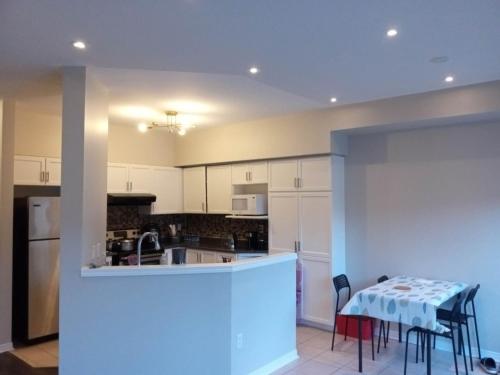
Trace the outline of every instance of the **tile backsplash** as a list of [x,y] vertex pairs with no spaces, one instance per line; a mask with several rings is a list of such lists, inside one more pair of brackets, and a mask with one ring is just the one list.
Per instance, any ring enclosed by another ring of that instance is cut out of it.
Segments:
[[110,231],[114,230],[140,228],[149,223],[159,224],[162,229],[166,230],[167,225],[172,224],[181,224],[182,227],[181,234],[195,234],[201,237],[207,237],[222,238],[232,233],[237,233],[238,237],[244,237],[246,231],[255,231],[264,233],[266,239],[268,235],[268,220],[226,219],[225,215],[213,214],[184,214],[152,215],[144,214],[135,206],[109,206],[107,216],[107,230]]

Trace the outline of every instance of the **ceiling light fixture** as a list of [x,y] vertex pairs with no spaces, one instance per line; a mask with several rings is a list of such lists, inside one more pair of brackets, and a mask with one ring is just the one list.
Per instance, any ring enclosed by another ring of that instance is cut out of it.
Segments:
[[162,123],[152,122],[150,126],[146,127],[149,129],[160,128],[165,128],[171,133],[176,133],[181,136],[185,135],[188,128],[193,128],[196,126],[189,124],[182,124],[178,122],[177,118],[178,112],[176,111],[165,111],[166,118],[166,122]]
[[139,123],[137,126],[139,132],[143,133],[147,132],[149,128],[147,124],[145,123]]
[[450,75],[449,75],[445,77],[445,81],[446,83],[450,83],[454,81],[454,76]]
[[73,42],[73,47],[77,49],[83,50],[86,49],[86,45],[85,42],[84,42],[80,40],[77,40]]
[[331,97],[330,100],[331,103],[336,103],[337,102],[337,98],[335,97]]
[[389,38],[395,37],[398,33],[397,29],[392,28],[388,30],[386,34]]
[[253,75],[254,75],[258,74],[260,70],[259,69],[258,67],[254,66],[253,66],[249,69],[249,73]]

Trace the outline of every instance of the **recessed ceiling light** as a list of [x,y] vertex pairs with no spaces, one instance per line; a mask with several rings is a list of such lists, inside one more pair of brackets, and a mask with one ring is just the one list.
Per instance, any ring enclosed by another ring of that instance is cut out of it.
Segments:
[[86,49],[86,45],[85,42],[84,42],[80,40],[77,40],[73,42],[73,47],[77,49],[83,50]]
[[450,83],[454,81],[454,77],[455,76],[449,75],[445,77],[445,82]]
[[391,37],[395,37],[398,33],[397,29],[392,28],[388,30],[386,34],[387,36],[388,37],[393,38]]
[[138,131],[143,133],[147,132],[148,128],[148,125],[144,123],[140,123],[137,125]]
[[335,97],[331,97],[330,100],[331,103],[336,103],[337,102],[337,98]]
[[253,75],[258,74],[260,70],[259,69],[258,67],[254,66],[252,66],[251,68],[250,66],[249,73]]

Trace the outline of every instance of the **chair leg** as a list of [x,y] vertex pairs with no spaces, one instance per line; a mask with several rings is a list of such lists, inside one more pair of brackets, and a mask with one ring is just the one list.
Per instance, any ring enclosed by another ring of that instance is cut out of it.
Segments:
[[398,331],[399,341],[401,344],[402,340],[402,323],[399,323],[398,326]]
[[405,352],[404,369],[404,375],[406,375],[407,371],[407,365],[408,349],[409,337],[411,330],[410,328],[407,332],[406,337]]
[[475,329],[477,343],[478,353],[479,359],[482,359],[480,346],[478,329],[477,325],[477,321],[475,308],[474,301],[472,303],[473,310],[473,314]]
[[[426,362],[425,361],[425,352],[426,338],[426,334],[422,332],[422,336],[421,339],[422,343],[421,347],[422,363]],[[427,344],[429,344],[428,342]]]
[[437,348],[436,347],[436,336],[434,333],[433,338],[433,349]]
[[348,326],[349,318],[350,317],[346,316],[345,328],[345,332],[344,341],[346,341],[347,335]]
[[468,322],[468,319],[466,319],[465,322],[467,337],[468,342],[468,346],[470,365],[471,371],[474,371],[473,367],[472,352],[470,338],[470,334]]
[[416,361],[417,365],[419,361],[419,344],[420,336],[421,336],[420,332],[417,332],[416,339]]
[[335,313],[334,316],[334,324],[332,338],[331,351],[333,351],[335,339],[336,328],[337,320],[337,313]]
[[[379,332],[377,348],[377,354],[379,353],[380,349],[380,345],[381,337],[383,333],[383,331],[385,331],[384,321],[381,320],[379,326]],[[384,339],[385,341],[385,337],[384,335]]]
[[463,336],[462,326],[459,322],[458,326],[459,336],[461,344],[462,347],[461,347],[463,355],[464,360],[464,364],[466,375],[468,375],[468,371],[467,358],[465,351],[464,339]]
[[374,319],[370,319],[371,337],[372,354],[372,358],[373,362],[375,360],[374,341]]
[[454,363],[455,367],[455,371],[456,375],[459,375],[458,368],[457,359],[457,355],[455,343],[455,339],[453,329],[453,325],[450,325],[451,335],[452,347],[453,351]]

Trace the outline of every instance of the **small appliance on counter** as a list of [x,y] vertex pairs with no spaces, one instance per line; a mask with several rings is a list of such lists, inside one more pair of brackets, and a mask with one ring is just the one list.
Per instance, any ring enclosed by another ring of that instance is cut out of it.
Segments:
[[[106,263],[113,266],[122,265],[130,265],[137,262],[136,251],[137,253],[137,243],[142,231],[138,229],[125,229],[127,230],[107,231],[107,250]],[[144,239],[142,246],[141,264],[159,264],[163,251],[161,250],[155,250],[155,245],[154,241]],[[159,226],[148,225],[143,227],[144,230],[159,233]]]

